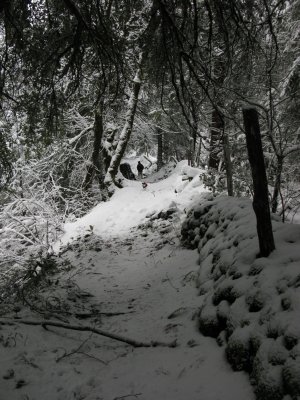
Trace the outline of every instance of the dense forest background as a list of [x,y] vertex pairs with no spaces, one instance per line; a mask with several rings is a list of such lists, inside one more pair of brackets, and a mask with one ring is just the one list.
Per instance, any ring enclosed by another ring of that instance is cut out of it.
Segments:
[[58,236],[63,223],[82,215],[99,201],[106,201],[122,183],[119,167],[125,152],[144,156],[159,169],[171,160],[188,159],[191,166],[206,168],[203,180],[213,192],[227,191],[230,196],[253,196],[253,186],[250,173],[243,115],[242,110],[255,109],[258,114],[269,185],[269,199],[272,211],[279,214],[284,221],[299,207],[300,93],[300,68],[299,35],[300,0],[242,0],[238,2],[227,0],[156,0],[150,1],[88,0],[3,0],[0,5],[0,118],[1,240],[0,263],[25,265],[29,259],[41,257]]

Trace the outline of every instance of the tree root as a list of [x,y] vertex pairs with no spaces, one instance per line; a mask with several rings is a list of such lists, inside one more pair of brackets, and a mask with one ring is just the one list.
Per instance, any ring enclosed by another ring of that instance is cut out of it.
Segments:
[[169,343],[156,341],[146,342],[139,341],[116,334],[101,330],[90,326],[74,325],[59,322],[48,320],[37,321],[31,320],[24,320],[20,319],[16,320],[6,320],[0,319],[0,325],[13,325],[17,324],[34,325],[41,326],[45,329],[47,329],[47,326],[52,326],[71,330],[84,331],[92,332],[99,335],[125,343],[137,348],[138,347],[176,347],[177,344],[175,340]]

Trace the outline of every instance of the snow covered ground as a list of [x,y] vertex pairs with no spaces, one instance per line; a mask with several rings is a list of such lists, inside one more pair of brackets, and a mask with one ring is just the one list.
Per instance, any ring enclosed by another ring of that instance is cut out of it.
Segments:
[[[151,400],[253,400],[254,396],[247,376],[242,372],[233,372],[226,361],[223,348],[218,347],[214,339],[202,336],[199,332],[196,315],[202,305],[195,286],[197,266],[197,252],[181,248],[179,243],[180,225],[185,215],[185,210],[204,190],[199,179],[199,170],[190,168],[181,162],[167,179],[151,183],[144,190],[140,182],[128,182],[128,187],[117,191],[110,201],[99,205],[87,215],[74,223],[66,225],[66,231],[59,244],[53,247],[62,253],[56,259],[59,266],[40,283],[39,289],[31,288],[22,292],[24,303],[12,305],[4,304],[0,307],[1,318],[0,333],[0,400],[69,400],[73,399],[104,400],[130,399]],[[14,317],[24,320],[37,321],[49,320],[79,326],[89,326],[149,344],[152,340],[170,344],[176,340],[177,346],[137,347],[93,333],[50,326],[45,329],[41,326],[21,325]],[[30,310],[30,303],[35,312]]]

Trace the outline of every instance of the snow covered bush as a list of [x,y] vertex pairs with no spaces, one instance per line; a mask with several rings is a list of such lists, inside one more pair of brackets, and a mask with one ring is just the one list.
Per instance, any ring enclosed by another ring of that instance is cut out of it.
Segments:
[[217,338],[219,344],[224,344],[227,358],[234,370],[244,370],[249,373],[258,399],[281,400],[286,394],[297,400],[300,395],[300,352],[299,348],[300,330],[299,314],[300,308],[300,226],[280,222],[278,217],[273,216],[273,229],[277,249],[267,258],[256,258],[259,252],[254,213],[250,199],[219,196],[209,193],[203,195],[201,201],[190,210],[182,228],[182,241],[188,248],[198,248],[200,266],[197,281],[202,302],[199,315],[199,329],[203,334]]
[[54,144],[48,147],[41,158],[32,156],[29,161],[23,155],[17,160],[14,166],[14,172],[9,185],[6,189],[6,193],[0,209],[0,286],[7,286],[11,279],[18,281],[20,276],[24,276],[29,271],[35,268],[38,263],[42,265],[51,252],[51,246],[58,238],[62,228],[62,224],[66,221],[81,216],[101,200],[99,188],[87,190],[83,189],[83,183],[86,172],[88,149],[79,153],[76,149],[75,141],[66,141]]

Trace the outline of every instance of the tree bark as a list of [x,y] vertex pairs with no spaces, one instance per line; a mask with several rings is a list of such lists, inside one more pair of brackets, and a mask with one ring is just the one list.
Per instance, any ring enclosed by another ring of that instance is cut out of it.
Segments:
[[157,171],[158,171],[162,168],[163,164],[163,133],[158,128],[157,137]]
[[277,156],[277,164],[276,169],[275,182],[273,194],[272,199],[272,212],[275,213],[276,213],[278,205],[278,196],[280,192],[281,184],[281,178],[283,167],[283,163],[284,157],[282,156]]
[[131,135],[133,124],[137,106],[138,98],[141,86],[142,60],[142,56],[141,54],[139,65],[137,70],[136,75],[133,81],[133,86],[129,101],[128,108],[125,119],[125,123],[121,133],[119,139],[115,152],[111,160],[110,165],[106,174],[105,179],[105,183],[108,189],[108,193],[109,195],[113,194],[113,189],[112,185],[120,186],[116,181],[116,177],[120,163],[125,152],[127,144]]
[[227,184],[227,191],[229,196],[233,196],[233,175],[231,158],[231,154],[229,140],[227,135],[224,130],[223,135],[223,143],[224,159],[226,172]]
[[100,177],[102,171],[100,157],[100,152],[102,143],[103,131],[103,125],[102,104],[99,110],[95,110],[94,133],[94,140],[93,151],[91,159],[91,163],[88,167],[87,173],[85,178],[84,187],[87,190],[91,186],[93,179],[96,173],[101,183],[101,175]]
[[192,143],[190,143],[191,161],[191,166],[194,166],[196,161],[196,152],[198,133],[198,116],[196,110],[196,106],[194,101],[192,98],[191,102],[191,106],[192,126],[192,133],[191,137],[192,139]]
[[198,146],[195,159],[195,166],[198,167],[199,167],[200,163],[200,159],[202,148],[202,138],[200,137]]
[[148,56],[149,51],[148,40],[151,40],[155,32],[159,25],[161,17],[158,15],[159,3],[157,0],[153,0],[152,7],[150,13],[150,18],[148,26],[143,32],[143,42],[139,59],[139,63],[133,83],[133,87],[131,93],[128,106],[128,110],[125,119],[125,123],[119,138],[118,144],[117,146],[104,180],[108,196],[112,195],[114,191],[114,185],[120,187],[120,183],[116,182],[116,177],[121,160],[124,154],[131,135],[135,115],[136,111],[141,84],[142,72],[144,63]]
[[210,152],[208,164],[208,167],[217,170],[219,165],[220,160],[218,155],[220,147],[220,141],[221,135],[224,129],[224,123],[223,119],[221,115],[217,109],[214,109],[212,113],[211,133],[210,146]]
[[250,109],[243,109],[243,115],[247,147],[253,182],[254,195],[253,202],[253,208],[256,215],[258,236],[260,252],[259,256],[264,257],[268,257],[271,252],[275,249],[274,237],[273,236],[270,212],[268,197],[268,186],[265,166],[262,145],[257,109],[252,108]]

